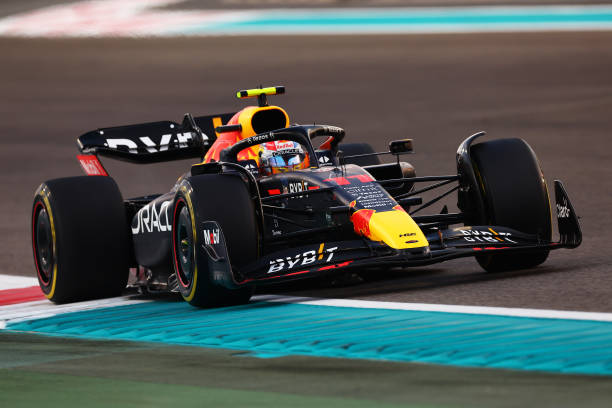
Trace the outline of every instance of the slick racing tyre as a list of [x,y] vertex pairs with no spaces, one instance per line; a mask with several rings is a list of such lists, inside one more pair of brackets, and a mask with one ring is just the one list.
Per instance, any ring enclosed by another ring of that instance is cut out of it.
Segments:
[[54,302],[61,303],[120,295],[127,282],[130,259],[130,241],[123,200],[115,182],[111,177],[93,176],[83,176],[50,180],[40,185],[35,195],[32,211],[32,241],[34,261],[40,286],[45,296]]
[[214,271],[210,270],[209,255],[204,248],[204,233],[200,227],[204,221],[215,221],[219,226],[224,236],[231,266],[239,268],[257,259],[258,253],[258,232],[254,206],[246,184],[240,176],[235,174],[209,174],[188,177],[179,188],[175,200],[172,225],[173,237],[172,243],[173,247],[172,256],[179,289],[184,299],[193,306],[204,307],[213,307],[243,304],[248,302],[254,290],[252,286],[235,289],[228,289],[215,281]]
[[[552,225],[549,197],[545,180],[534,152],[526,142],[521,139],[500,139],[476,144],[471,149],[471,155],[484,203],[484,213],[480,216],[483,224],[508,227],[529,234],[536,234],[544,241],[551,241]],[[491,272],[524,269],[537,266],[546,260],[549,250],[538,250],[522,253],[480,255],[475,258],[484,269]]]
[[[343,156],[348,156],[366,154],[373,153],[375,152],[371,145],[367,143],[345,143],[339,145],[338,149],[343,152]],[[376,165],[381,164],[380,160],[378,156],[367,156],[363,157],[349,158],[345,160],[345,164],[354,164],[360,166],[365,166]]]

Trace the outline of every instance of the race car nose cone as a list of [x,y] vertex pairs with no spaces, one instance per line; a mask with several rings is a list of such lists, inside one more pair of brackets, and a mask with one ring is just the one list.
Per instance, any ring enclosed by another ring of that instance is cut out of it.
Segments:
[[428,247],[429,243],[418,226],[410,216],[402,209],[397,209],[381,212],[377,212],[374,210],[365,209],[355,212],[351,217],[356,233],[364,236],[374,241],[381,241],[390,247],[396,249],[402,249]]

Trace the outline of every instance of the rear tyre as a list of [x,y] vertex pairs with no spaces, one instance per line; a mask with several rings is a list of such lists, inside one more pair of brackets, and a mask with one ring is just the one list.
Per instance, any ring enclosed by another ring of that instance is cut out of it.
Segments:
[[[535,154],[528,144],[521,139],[500,139],[476,144],[471,149],[471,155],[484,203],[484,212],[480,218],[482,223],[507,227],[529,234],[537,234],[543,241],[550,241],[552,234],[552,223],[549,196],[544,177]],[[522,253],[481,255],[475,257],[480,265],[489,272],[504,271],[531,268],[543,263],[548,257],[549,250],[539,250]]]
[[245,182],[236,174],[211,174],[189,177],[179,189],[176,196],[173,213],[173,263],[180,291],[184,299],[193,306],[204,307],[213,307],[243,304],[248,302],[254,291],[254,287],[243,287],[236,289],[229,289],[214,281],[213,271],[209,269],[208,255],[203,248],[199,225],[206,221],[216,221],[224,234],[231,265],[238,268],[256,260],[258,255],[258,233],[254,205]]
[[83,176],[50,180],[40,185],[35,195],[32,211],[32,241],[34,261],[40,286],[44,294],[53,302],[61,303],[120,295],[127,282],[130,259],[130,239],[123,201],[119,189],[111,177]]
[[[374,153],[375,152],[371,145],[367,143],[347,143],[339,145],[338,149],[342,151],[344,156],[348,156],[366,154]],[[365,157],[349,158],[344,161],[348,164],[354,164],[360,166],[366,166],[382,164],[378,156],[367,156]]]

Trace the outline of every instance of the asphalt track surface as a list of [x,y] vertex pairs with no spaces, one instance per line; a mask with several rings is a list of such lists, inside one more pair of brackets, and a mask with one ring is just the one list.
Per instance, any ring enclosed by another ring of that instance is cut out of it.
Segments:
[[[29,214],[33,192],[40,182],[51,178],[82,174],[75,158],[75,138],[81,133],[99,127],[165,119],[180,120],[184,112],[199,114],[233,111],[245,105],[233,97],[234,90],[261,84],[286,84],[289,94],[271,99],[286,108],[296,123],[331,123],[347,128],[348,140],[369,142],[382,151],[389,139],[414,137],[416,154],[407,158],[421,175],[454,173],[454,154],[461,140],[478,130],[486,130],[491,137],[522,137],[530,143],[538,155],[548,181],[563,179],[583,224],[584,242],[579,249],[554,251],[543,266],[527,271],[492,275],[484,273],[472,259],[458,260],[428,267],[363,274],[334,282],[316,281],[277,290],[301,295],[433,303],[602,311],[612,311],[610,263],[612,171],[610,133],[612,121],[612,33],[592,33],[298,37],[241,37],[152,40],[38,40],[0,39],[1,114],[0,189],[0,272],[34,276],[30,247]],[[117,179],[125,196],[167,191],[189,162],[139,166],[106,161],[109,170]]]

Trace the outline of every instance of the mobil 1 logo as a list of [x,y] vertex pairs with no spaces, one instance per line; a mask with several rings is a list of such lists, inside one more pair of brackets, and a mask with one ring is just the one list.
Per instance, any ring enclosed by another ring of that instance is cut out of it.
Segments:
[[222,231],[220,227],[217,222],[213,221],[205,221],[200,224],[200,230],[201,244],[205,246],[212,246],[216,247],[220,244],[225,244],[225,242],[222,235]]
[[203,235],[204,243],[207,245],[215,245],[220,243],[220,229],[218,228],[213,228],[211,229],[203,229]]

